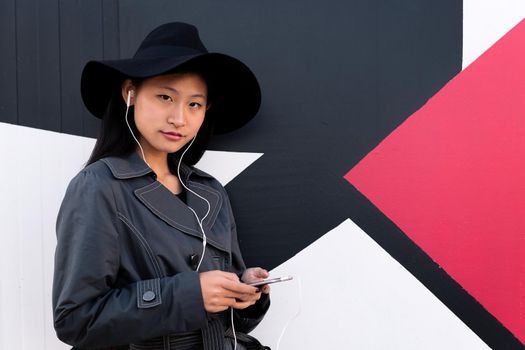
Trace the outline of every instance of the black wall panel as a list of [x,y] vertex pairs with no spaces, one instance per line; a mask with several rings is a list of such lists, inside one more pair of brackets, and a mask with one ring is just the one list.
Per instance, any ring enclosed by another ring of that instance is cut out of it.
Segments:
[[60,57],[62,69],[61,74],[61,82],[62,86],[61,93],[62,125],[60,131],[67,133],[95,137],[97,133],[99,122],[88,113],[84,108],[81,101],[79,89],[81,71],[85,63],[91,59],[118,58],[118,47],[113,46],[118,42],[118,29],[116,24],[118,20],[118,11],[114,0],[78,1],[60,0],[60,38],[61,48]]
[[17,91],[16,56],[17,50],[16,35],[16,11],[15,0],[2,0],[0,3],[1,7],[0,16],[0,61],[1,65],[0,74],[0,121],[15,124],[18,122],[17,100]]
[[4,122],[84,136],[96,136],[99,122],[88,114],[81,103],[79,88],[79,80],[82,67],[89,58],[119,58],[118,0],[79,1],[59,0],[1,0],[0,5],[0,36],[2,48],[0,55],[2,66],[0,74],[0,122]]
[[41,51],[39,48],[39,7],[36,0],[18,0],[16,3],[16,24],[17,64],[16,68],[17,74],[17,93],[18,123],[22,125],[34,125],[39,128],[41,124],[41,117],[39,112],[39,108],[42,92],[39,85],[42,75],[39,68],[39,58]]
[[[59,22],[55,19],[58,12],[58,0],[51,1],[43,3],[38,0],[28,1],[28,6],[34,7],[38,9],[37,25],[34,29],[34,35],[37,41],[37,72],[36,95],[39,99],[35,113],[38,118],[38,123],[40,128],[50,130],[56,130],[60,128],[61,120],[61,115],[60,106],[57,102],[60,98],[60,43]],[[27,125],[32,121],[33,115],[26,115]],[[20,120],[21,123],[26,124],[26,122]],[[20,79],[18,83],[24,83]]]

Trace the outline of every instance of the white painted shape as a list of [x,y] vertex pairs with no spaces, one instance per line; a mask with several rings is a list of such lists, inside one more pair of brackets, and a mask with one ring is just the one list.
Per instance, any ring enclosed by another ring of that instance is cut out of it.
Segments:
[[0,177],[0,190],[2,195],[0,201],[0,258],[2,277],[0,281],[0,349],[24,349],[43,348],[47,350],[70,349],[57,339],[53,328],[51,298],[54,247],[56,242],[55,233],[55,224],[56,216],[68,182],[82,167],[94,144],[94,140],[80,137],[0,123],[0,161],[3,167]]
[[[68,183],[73,176],[81,169],[88,158],[94,144],[93,139],[49,132],[42,132],[42,144],[46,150],[41,156],[43,169],[41,174],[42,202],[42,227],[47,227],[42,247],[43,253],[44,279],[43,292],[45,300],[51,301],[52,278],[54,259],[54,251],[56,243],[55,228],[56,216]],[[64,345],[57,340],[53,327],[53,320],[50,305],[48,310],[44,310],[45,343],[62,349]],[[55,348],[48,345],[46,349]]]
[[347,220],[289,260],[272,271],[271,276],[292,275],[297,279],[293,281],[272,285],[272,305],[267,315],[253,334],[274,350],[278,350],[277,342],[284,325],[289,322],[281,341],[279,350],[304,349],[396,349],[410,350],[455,349],[489,349],[489,347],[412,275],[357,226],[351,220]]
[[217,151],[211,151],[207,150],[204,154],[200,161],[196,165],[196,167],[212,175],[224,186],[232,180],[249,166],[263,155],[262,153],[235,152]]
[[16,219],[16,192],[12,190],[16,175],[13,169],[17,169],[15,159],[11,157],[10,153],[12,149],[8,139],[0,127],[0,159],[2,166],[2,171],[0,171],[0,225],[2,226],[0,232],[0,270],[2,278],[0,278],[0,349],[11,349],[17,347],[13,347],[12,339],[21,339],[21,332],[19,326],[22,324],[20,312],[21,300],[20,271],[18,241],[18,223]]
[[[23,327],[22,332],[22,338],[18,340],[22,348],[26,349],[40,347],[44,342],[43,333],[44,329],[43,318],[34,310],[44,310],[43,294],[34,292],[42,289],[43,282],[42,247],[43,228],[41,224],[42,218],[41,204],[42,200],[40,179],[41,175],[41,157],[42,147],[36,145],[42,145],[41,133],[27,134],[27,128],[21,128],[14,131],[11,136],[19,140],[23,140],[27,142],[17,142],[16,153],[17,157],[16,176],[11,176],[12,190],[16,191],[16,216],[18,231],[18,250],[23,263],[20,264],[21,282],[21,314]],[[24,165],[24,159],[28,164]]]
[[463,0],[463,69],[475,60],[525,17],[525,0]]

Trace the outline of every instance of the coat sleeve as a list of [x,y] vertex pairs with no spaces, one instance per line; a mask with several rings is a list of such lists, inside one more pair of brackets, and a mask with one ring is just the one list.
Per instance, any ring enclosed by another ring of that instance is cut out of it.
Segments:
[[206,324],[206,313],[204,307],[198,274],[194,272],[185,272],[172,276],[139,281],[123,285],[117,285],[117,278],[120,266],[119,225],[114,197],[107,180],[84,170],[70,183],[60,209],[57,221],[57,245],[55,253],[53,296],[54,325],[58,336],[61,340],[71,345],[82,348],[100,348],[125,344],[171,333],[195,330]]
[[[234,319],[236,330],[244,333],[248,333],[254,329],[262,320],[270,306],[270,299],[269,294],[262,294],[260,299],[253,305],[245,309],[239,310],[234,310]],[[230,213],[230,217],[232,237],[232,267],[234,272],[240,276],[246,268],[241,252],[238,240],[236,225],[231,208],[231,206],[228,199],[225,202],[227,203]]]

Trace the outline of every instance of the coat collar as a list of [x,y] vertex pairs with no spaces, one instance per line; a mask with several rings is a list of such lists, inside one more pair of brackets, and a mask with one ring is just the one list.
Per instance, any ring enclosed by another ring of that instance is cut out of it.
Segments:
[[[194,210],[200,219],[205,216],[208,208],[206,202],[191,192],[187,191],[187,205],[178,198],[158,181],[154,181],[133,190],[135,195],[151,212],[171,226],[190,235],[202,238],[202,234],[198,222],[190,208]],[[203,222],[203,226],[209,243],[219,249],[226,251],[230,251],[231,243],[226,235],[213,235],[211,228],[215,222],[223,203],[222,195],[218,190],[206,184],[203,179],[213,179],[212,176],[196,168],[181,164],[181,176],[186,186],[210,203],[210,211]],[[115,178],[123,180],[141,177],[154,172],[135,152],[125,157],[107,157],[102,160],[108,167]]]
[[120,179],[127,179],[139,177],[153,172],[151,168],[140,158],[136,152],[132,152],[131,154],[121,157],[109,157],[101,159],[109,168],[115,178]]
[[[109,168],[115,178],[122,179],[129,179],[143,176],[154,172],[135,151],[125,156],[119,157],[108,157],[101,159]],[[188,166],[182,162],[180,169],[183,180],[188,180],[193,173],[199,176],[213,179],[212,176],[196,168]]]

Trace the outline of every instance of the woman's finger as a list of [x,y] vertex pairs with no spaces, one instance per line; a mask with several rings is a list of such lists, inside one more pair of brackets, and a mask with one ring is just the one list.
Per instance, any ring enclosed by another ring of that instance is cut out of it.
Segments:
[[257,268],[256,271],[256,276],[264,279],[269,277],[269,274],[267,270],[261,268]]
[[271,289],[270,285],[264,285],[263,287],[262,285],[261,292],[265,294],[269,294]]
[[257,293],[257,288],[237,281],[235,281],[226,280],[221,284],[222,288],[235,293],[244,294],[253,294]]
[[259,281],[265,279],[269,277],[269,275],[268,271],[262,268],[258,267],[252,267],[254,268],[250,268],[246,269],[242,276],[241,280],[245,283],[247,283]]
[[232,308],[237,309],[244,309],[256,303],[254,302],[256,301],[251,301],[241,302],[237,301],[232,307]]
[[251,301],[258,301],[256,300],[260,299],[261,293],[257,293],[255,294],[247,294],[241,295],[235,298],[238,301],[246,302]]

